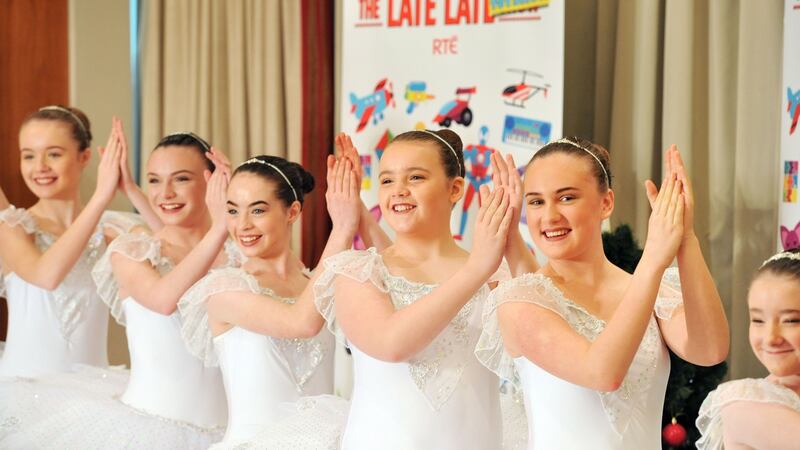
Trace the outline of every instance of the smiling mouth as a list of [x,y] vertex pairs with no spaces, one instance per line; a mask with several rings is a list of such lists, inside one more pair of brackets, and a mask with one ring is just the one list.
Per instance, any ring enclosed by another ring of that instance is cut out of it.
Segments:
[[557,240],[562,239],[571,232],[571,229],[565,229],[546,230],[541,233],[547,240]]
[[254,245],[261,239],[262,235],[248,235],[246,236],[239,236],[238,240],[239,240],[240,245],[241,245],[245,247],[249,247]]
[[406,204],[394,204],[396,205],[392,205],[391,210],[395,213],[401,214],[410,212],[411,211],[415,209],[416,209],[416,205]]
[[169,214],[177,213],[179,211],[186,205],[182,203],[163,203],[159,205],[159,206],[162,212]]
[[37,185],[44,186],[54,184],[57,179],[57,177],[53,176],[49,177],[34,177],[33,180]]

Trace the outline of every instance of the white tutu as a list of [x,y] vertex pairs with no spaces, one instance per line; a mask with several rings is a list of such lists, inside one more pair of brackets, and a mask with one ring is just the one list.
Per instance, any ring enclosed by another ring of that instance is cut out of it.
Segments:
[[104,369],[88,366],[80,366],[75,372],[36,379],[20,378],[4,378],[0,383],[0,448],[13,449],[205,449],[222,437],[222,428],[206,429],[194,425],[160,417],[139,411],[123,403],[118,398],[127,385],[128,371],[119,369]]
[[311,397],[305,397],[294,403],[289,403],[282,405],[285,417],[266,426],[255,436],[245,441],[230,441],[212,446],[212,450],[282,450],[286,449],[299,450],[336,450],[340,448],[340,438],[346,422],[350,403],[339,397],[331,395],[322,395]]

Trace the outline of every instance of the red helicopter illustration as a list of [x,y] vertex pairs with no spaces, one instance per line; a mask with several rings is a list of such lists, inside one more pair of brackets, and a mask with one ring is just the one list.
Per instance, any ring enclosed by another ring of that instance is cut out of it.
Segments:
[[526,78],[529,74],[534,77],[542,79],[544,77],[540,74],[535,72],[522,69],[508,69],[509,72],[522,73],[522,79],[520,83],[506,87],[501,94],[506,104],[517,107],[524,107],[525,102],[538,93],[542,91],[546,99],[551,84],[530,84],[526,83]]

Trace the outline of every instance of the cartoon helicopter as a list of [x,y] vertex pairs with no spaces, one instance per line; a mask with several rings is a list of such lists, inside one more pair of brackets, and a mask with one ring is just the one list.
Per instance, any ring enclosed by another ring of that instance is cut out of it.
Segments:
[[546,99],[551,84],[530,84],[526,83],[526,77],[530,75],[537,78],[543,78],[542,74],[522,69],[508,69],[508,72],[522,73],[522,79],[520,83],[506,87],[501,94],[506,104],[517,107],[524,107],[526,101],[538,93],[542,91]]

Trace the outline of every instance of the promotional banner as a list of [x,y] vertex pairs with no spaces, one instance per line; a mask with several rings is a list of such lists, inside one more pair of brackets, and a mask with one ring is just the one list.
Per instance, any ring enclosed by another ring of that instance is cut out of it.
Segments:
[[782,171],[780,195],[779,222],[779,249],[788,249],[800,247],[800,206],[798,202],[798,161],[800,161],[800,128],[798,124],[800,116],[800,0],[785,0],[783,55],[783,80],[781,134],[780,162]]
[[[491,180],[488,156],[496,150],[513,154],[520,171],[537,149],[547,142],[562,136],[564,48],[564,5],[562,0],[522,2],[487,0],[346,0],[343,4],[341,75],[340,129],[350,135],[360,153],[364,170],[362,197],[377,219],[382,218],[377,202],[378,165],[383,152],[393,136],[409,130],[450,128],[463,140],[467,179],[465,197],[454,209],[451,225],[454,234],[464,248],[470,249],[471,232],[479,205],[478,188]],[[529,9],[517,11],[526,2]],[[530,240],[526,229],[522,235]]]

